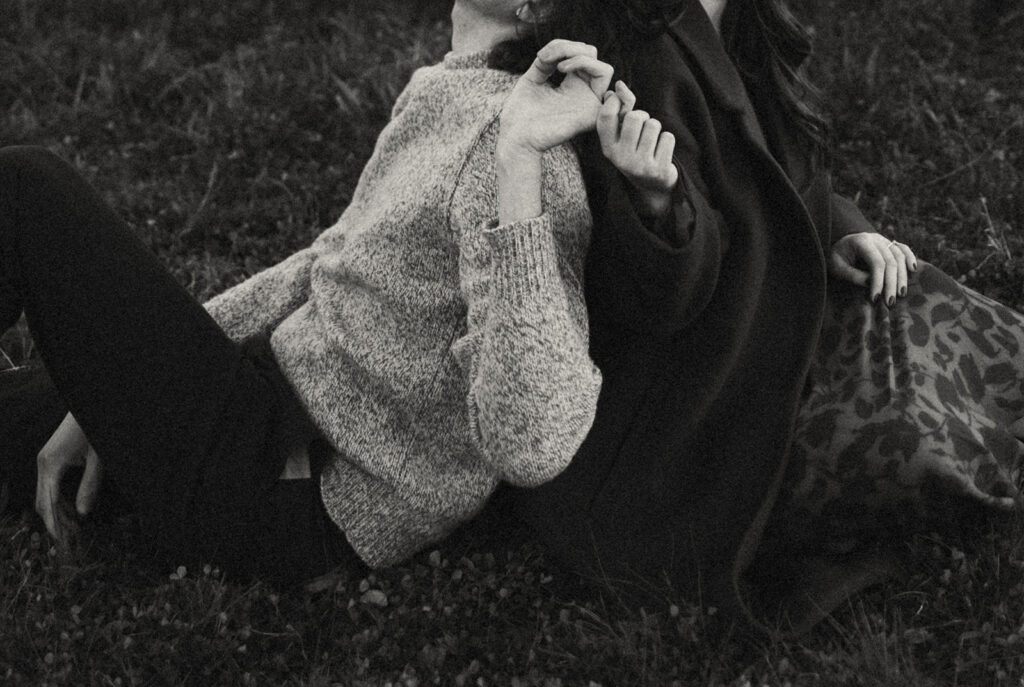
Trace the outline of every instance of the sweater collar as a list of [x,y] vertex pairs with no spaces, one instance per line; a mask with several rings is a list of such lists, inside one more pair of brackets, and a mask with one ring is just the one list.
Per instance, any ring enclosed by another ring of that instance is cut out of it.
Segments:
[[450,52],[445,55],[443,59],[443,65],[445,69],[457,70],[464,69],[479,69],[488,67],[489,50],[483,50],[481,51],[466,53],[460,53]]

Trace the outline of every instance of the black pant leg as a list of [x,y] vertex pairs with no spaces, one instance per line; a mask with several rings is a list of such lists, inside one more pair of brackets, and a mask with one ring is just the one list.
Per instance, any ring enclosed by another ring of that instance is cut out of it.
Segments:
[[135,234],[67,164],[40,148],[0,149],[0,327],[9,327],[23,310],[52,381],[103,461],[105,475],[135,506],[145,530],[166,549],[184,556],[244,562],[252,542],[252,523],[257,502],[281,472],[282,461],[270,443],[277,400],[273,389],[188,292],[179,285]]
[[0,372],[0,478],[8,484],[9,496],[6,511],[15,512],[32,507],[34,502],[36,475],[36,458],[39,451],[55,430],[67,411],[64,404],[42,366],[26,366]]

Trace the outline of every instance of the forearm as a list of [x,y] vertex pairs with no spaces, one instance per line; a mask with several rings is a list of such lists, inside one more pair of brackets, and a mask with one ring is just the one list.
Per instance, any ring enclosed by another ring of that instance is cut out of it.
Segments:
[[582,288],[582,273],[592,223],[576,157],[568,146],[559,146],[542,154],[534,148],[509,145],[509,127],[499,134],[497,127],[483,136],[466,165],[451,205],[459,242],[461,286],[467,307],[466,333],[452,348],[467,377],[467,408],[471,432],[480,455],[503,480],[522,485],[536,485],[551,479],[567,466],[592,425],[601,378],[589,355],[589,334]]
[[479,347],[476,352],[468,402],[472,429],[481,452],[508,482],[533,487],[551,479],[566,467],[592,425],[601,379],[588,354],[589,340],[581,294],[573,285],[565,283],[558,268],[558,257],[548,215],[499,227],[487,233],[492,255],[491,282],[488,311],[479,331]]
[[830,239],[833,244],[840,239],[852,234],[876,231],[875,227],[863,214],[854,202],[835,193],[829,195],[830,203],[831,226]]
[[542,158],[541,154],[523,147],[511,144],[504,140],[499,139],[495,155],[495,166],[497,185],[498,211],[498,220],[500,225],[507,225],[520,220],[538,217],[542,212]]

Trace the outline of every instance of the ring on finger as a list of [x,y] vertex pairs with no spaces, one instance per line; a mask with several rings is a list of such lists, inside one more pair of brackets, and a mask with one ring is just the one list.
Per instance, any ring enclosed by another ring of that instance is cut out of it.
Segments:
[[890,249],[899,245],[899,244],[896,240],[892,240],[887,246]]

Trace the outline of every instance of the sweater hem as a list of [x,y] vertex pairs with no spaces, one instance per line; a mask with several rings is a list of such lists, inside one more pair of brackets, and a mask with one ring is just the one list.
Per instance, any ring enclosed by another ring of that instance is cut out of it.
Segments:
[[354,465],[335,463],[322,474],[320,480],[321,496],[330,519],[341,529],[352,548],[367,565],[373,568],[380,568],[400,563],[424,548],[442,539],[458,525],[461,519],[442,517],[414,506],[400,496],[392,486],[364,472]]

